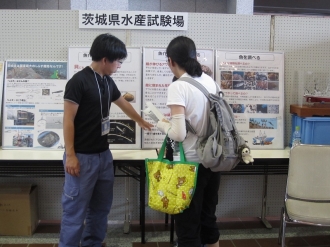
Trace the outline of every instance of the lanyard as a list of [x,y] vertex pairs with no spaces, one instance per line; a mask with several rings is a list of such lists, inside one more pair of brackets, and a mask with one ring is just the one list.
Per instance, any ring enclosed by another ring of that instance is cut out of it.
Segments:
[[[93,70],[97,85],[99,93],[100,102],[101,112],[101,120],[105,119],[103,117],[102,101],[102,98],[99,85],[95,71]],[[105,78],[108,89],[108,115],[109,117],[110,105],[110,94],[108,82],[106,77],[103,78]]]

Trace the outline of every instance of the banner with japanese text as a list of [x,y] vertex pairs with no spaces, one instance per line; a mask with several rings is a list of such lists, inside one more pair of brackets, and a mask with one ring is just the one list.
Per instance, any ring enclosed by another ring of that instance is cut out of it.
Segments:
[[37,61],[6,61],[4,88],[2,132],[2,145],[3,149],[30,149],[35,148],[44,149],[63,150],[64,146],[63,131],[63,97],[66,81],[67,83],[67,62]]
[[[167,88],[171,83],[174,76],[167,63],[166,48],[152,48],[144,47],[143,52],[143,109],[146,109],[146,102],[152,102],[153,104],[165,117],[170,118],[170,111],[166,104],[167,100]],[[155,127],[150,131],[142,131],[142,148],[160,148],[164,140],[165,136]],[[211,49],[197,49],[197,60],[201,63],[203,70],[212,77],[214,76],[214,51]],[[151,118],[144,114],[143,113],[143,118],[156,125]]]
[[241,135],[247,142],[251,149],[284,149],[284,52],[238,51],[216,50],[216,80],[221,86],[227,100],[233,110],[237,127]]
[[[128,55],[117,72],[111,75],[118,88],[121,92],[123,97],[129,102],[130,102],[134,109],[140,114],[141,110],[141,101],[142,93],[141,95],[142,81],[141,83],[142,75],[142,67],[141,63],[142,59],[141,48],[129,48],[128,46],[127,51]],[[110,132],[108,135],[108,140],[111,149],[141,149],[141,128],[132,120],[118,107],[115,104],[111,104],[110,113]],[[68,54],[68,78],[70,78],[77,72],[90,65],[91,63],[91,58],[89,54],[90,47],[70,47]]]
[[99,10],[79,10],[79,28],[84,29],[88,28],[91,29],[137,29],[160,30],[187,30],[188,26],[188,13],[180,12],[161,12],[139,11],[121,11]]

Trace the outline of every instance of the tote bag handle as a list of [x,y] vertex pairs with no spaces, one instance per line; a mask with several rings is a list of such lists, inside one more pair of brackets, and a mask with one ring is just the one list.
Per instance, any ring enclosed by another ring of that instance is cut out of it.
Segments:
[[[166,145],[167,134],[164,140],[161,148],[158,154],[158,160],[163,160],[164,158],[164,156]],[[180,156],[180,162],[186,162],[186,158],[185,156],[182,142],[179,142]]]

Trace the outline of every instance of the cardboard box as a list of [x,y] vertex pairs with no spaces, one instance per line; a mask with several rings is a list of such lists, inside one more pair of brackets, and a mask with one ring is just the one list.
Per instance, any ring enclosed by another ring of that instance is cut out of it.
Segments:
[[38,219],[37,186],[29,184],[30,185],[22,184],[0,184],[0,235],[9,235],[24,236],[28,236],[33,234],[38,224]]

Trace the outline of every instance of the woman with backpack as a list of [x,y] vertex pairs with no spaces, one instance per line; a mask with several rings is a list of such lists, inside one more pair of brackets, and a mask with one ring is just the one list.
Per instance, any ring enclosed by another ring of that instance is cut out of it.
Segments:
[[[167,105],[170,109],[171,117],[169,121],[165,120],[157,122],[157,128],[173,140],[177,142],[182,142],[187,161],[192,161],[201,163],[197,155],[196,146],[198,136],[206,136],[207,132],[209,107],[210,107],[208,100],[205,96],[199,89],[187,82],[179,79],[185,77],[191,77],[201,84],[211,93],[216,93],[216,85],[211,77],[203,73],[201,64],[197,60],[197,55],[195,43],[190,38],[183,36],[178,36],[171,41],[167,47],[166,51],[168,59],[168,65],[174,75],[178,79],[171,84],[168,88]],[[220,234],[217,224],[217,218],[215,214],[218,201],[218,191],[220,183],[220,172],[214,172],[200,164],[198,171],[197,185],[190,206],[181,213],[174,215],[176,234],[178,238],[176,247],[198,247],[202,246],[213,247],[219,247],[219,238]],[[186,119],[196,132],[196,135],[186,130]]]

